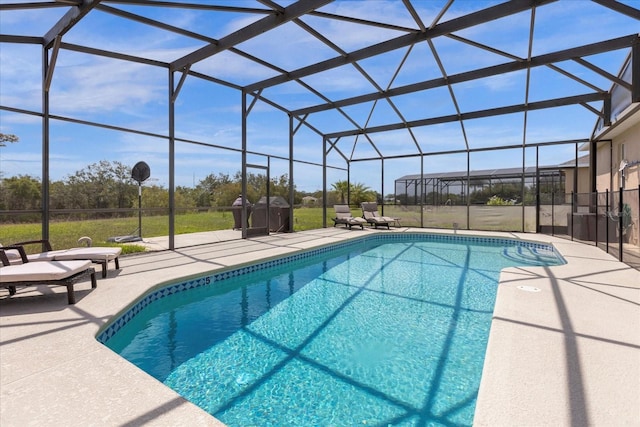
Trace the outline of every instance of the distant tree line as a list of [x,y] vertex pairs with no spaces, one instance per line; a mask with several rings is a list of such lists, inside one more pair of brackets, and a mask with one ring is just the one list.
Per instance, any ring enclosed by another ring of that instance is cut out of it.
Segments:
[[[103,217],[126,216],[126,212],[116,212],[120,209],[124,210],[138,207],[138,183],[131,178],[131,168],[121,162],[104,160],[88,166],[63,179],[51,182],[49,188],[49,205],[52,210],[70,211],[79,210],[97,210],[91,216]],[[228,174],[210,174],[200,181],[194,187],[176,186],[174,194],[176,207],[179,211],[229,207],[242,191],[242,176],[240,171],[232,176]],[[42,201],[42,186],[39,178],[26,174],[9,177],[0,176],[0,210],[40,210]],[[362,184],[347,185],[346,181],[339,181],[332,185],[334,190],[328,193],[328,206],[338,203],[346,203],[347,193],[351,198],[351,203],[356,205],[363,201],[376,200],[377,194]],[[144,215],[165,214],[169,205],[169,189],[146,182],[142,190],[142,208],[147,210]],[[266,195],[266,176],[250,173],[246,176],[247,184],[247,198],[252,203],[258,202],[261,197]],[[270,178],[269,196],[281,196],[289,201],[289,180],[287,174]],[[40,216],[36,214],[3,216],[2,221],[37,221]],[[322,192],[306,193],[296,191],[294,186],[294,205],[300,205],[304,196],[315,196],[321,204]]]

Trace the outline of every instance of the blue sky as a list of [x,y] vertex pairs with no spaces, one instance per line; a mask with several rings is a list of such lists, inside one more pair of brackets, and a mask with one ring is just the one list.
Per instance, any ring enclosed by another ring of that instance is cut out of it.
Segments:
[[[51,120],[51,178],[62,179],[98,160],[118,161],[132,166],[142,159],[150,165],[154,184],[168,186],[167,140],[168,126],[167,71],[161,68],[61,50],[50,89],[51,114],[135,129],[152,135],[141,135]],[[241,127],[241,95],[237,90],[188,77],[176,103],[176,136],[195,143],[176,143],[176,185],[191,186],[209,174],[234,173],[240,169]],[[536,9],[533,56],[639,32],[639,22],[585,0],[564,0]],[[596,116],[581,105],[528,113],[525,133],[523,113],[466,121],[464,129],[471,148],[589,138]],[[62,41],[168,62],[204,46],[205,42],[124,20],[104,11],[93,11],[66,35]],[[37,46],[4,43],[0,45],[0,106],[35,111],[41,111],[41,49]],[[337,56],[336,51],[321,43],[297,25],[288,24],[238,46],[242,51],[265,59],[288,71]],[[358,63],[381,88],[396,87],[442,76],[429,45],[423,42],[408,52],[405,48]],[[41,176],[41,118],[0,110],[0,132],[19,135],[21,142],[0,149],[0,170],[5,177],[20,174]],[[221,15],[197,10],[104,4],[215,38],[221,38],[265,15],[232,13]],[[521,71],[452,86],[461,113],[525,102],[526,71]],[[531,15],[527,12],[458,32],[455,36],[470,39],[523,59],[527,54]],[[249,150],[284,157],[288,155],[288,116],[259,101],[250,113],[247,127]],[[302,20],[347,53],[402,34],[401,32],[309,16]],[[192,69],[241,86],[275,76],[275,72],[228,51],[194,64]],[[452,38],[438,37],[432,41],[448,75],[511,61],[507,57],[470,46]],[[417,27],[401,1],[337,1],[320,9],[326,12],[413,28]],[[322,137],[303,126],[295,136],[295,158],[304,161],[293,168],[297,189],[311,192],[322,187],[322,169],[309,163],[322,163]],[[376,91],[353,66],[345,66],[303,79],[306,84],[336,100]],[[455,106],[448,89],[444,88],[392,99],[407,121],[456,113]],[[67,8],[0,12],[0,34],[43,36]],[[530,74],[529,102],[591,92],[589,88],[547,67],[537,67]],[[424,153],[465,149],[460,123],[450,123],[413,129],[414,136]],[[262,95],[293,110],[323,102],[300,85],[293,82],[265,89]],[[376,126],[400,121],[392,106],[383,101],[343,109],[360,125]],[[522,166],[522,150],[479,152],[471,155],[471,170]],[[384,155],[412,154],[417,148],[407,130],[372,135],[372,140]],[[420,173],[420,159],[385,160],[384,194],[393,192],[393,180],[407,174]],[[380,162],[353,162],[350,179],[382,192]],[[352,129],[354,125],[335,111],[311,115],[308,122],[325,134]],[[466,169],[466,154],[427,156],[424,163],[425,173]],[[375,151],[363,136],[341,139],[336,145],[347,157],[369,158]],[[558,164],[573,158],[575,145],[540,148],[540,165]],[[606,91],[612,83],[578,63],[569,61],[557,65]],[[588,57],[589,62],[616,74],[628,53],[622,50]],[[457,0],[447,11],[441,22],[500,2]],[[437,16],[445,1],[413,2],[427,26]],[[288,173],[288,162],[271,158],[271,176]],[[210,3],[263,8],[258,2],[236,0]],[[330,169],[328,183],[347,178],[343,170]],[[328,155],[330,165],[345,167],[335,150]],[[525,164],[535,166],[535,148],[526,150]],[[265,156],[249,156],[250,163],[266,165]],[[622,2],[638,8],[639,0]],[[0,0],[0,4],[18,2]]]

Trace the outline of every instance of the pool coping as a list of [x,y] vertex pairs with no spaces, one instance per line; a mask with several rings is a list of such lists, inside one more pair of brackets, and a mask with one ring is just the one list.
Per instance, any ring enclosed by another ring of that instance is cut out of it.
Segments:
[[[640,391],[639,369],[640,273],[594,247],[549,236],[520,233],[467,232],[459,230],[450,234],[504,237],[554,244],[569,264],[548,269],[537,267],[510,268],[502,271],[475,416],[475,425],[577,425],[584,421],[596,425],[637,423]],[[371,233],[386,233],[387,230],[326,228],[317,230],[181,248],[177,250],[122,257],[120,270],[99,281],[95,290],[78,286],[78,304],[67,306],[63,288],[23,289],[16,298],[0,300],[0,426],[44,425],[222,425],[218,421],[98,343],[95,336],[107,322],[153,286],[183,277],[226,268],[348,240]],[[392,231],[446,234],[446,230],[400,228]],[[526,284],[541,290],[525,297],[518,287]]]

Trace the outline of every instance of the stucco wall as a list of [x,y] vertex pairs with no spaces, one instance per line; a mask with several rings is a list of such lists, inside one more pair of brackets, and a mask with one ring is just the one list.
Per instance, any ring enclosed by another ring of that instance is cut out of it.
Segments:
[[[578,194],[591,192],[590,187],[590,181],[589,168],[585,167],[579,167],[578,170],[578,179],[577,192]],[[572,193],[574,190],[574,169],[564,169],[565,175],[565,193],[568,194]]]
[[596,153],[596,192],[604,192],[611,189],[610,171],[612,167],[611,154],[611,145],[608,141],[598,144],[598,149]]
[[[621,148],[624,143],[624,158],[630,162],[636,161],[640,161],[640,123],[637,123],[636,125],[623,133],[619,136],[613,139],[614,161],[614,184],[619,186],[621,182],[621,174],[618,170],[622,157]],[[640,183],[640,164],[625,168],[625,176],[624,189],[630,189],[637,188]]]
[[[598,192],[603,192],[608,189],[618,190],[622,183],[619,168],[620,163],[623,158],[622,147],[624,144],[624,158],[630,162],[635,161],[640,161],[640,122],[621,134],[613,138],[611,144],[606,142],[599,144],[597,152],[597,174],[596,184]],[[640,164],[625,168],[625,177],[624,188],[627,189],[637,188],[640,183]],[[613,182],[613,188],[611,188],[611,182]]]

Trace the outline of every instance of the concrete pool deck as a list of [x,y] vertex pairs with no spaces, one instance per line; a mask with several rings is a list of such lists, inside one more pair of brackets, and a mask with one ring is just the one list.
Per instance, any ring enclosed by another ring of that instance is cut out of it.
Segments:
[[[188,246],[188,235],[180,236],[182,248],[172,251],[161,251],[121,257],[120,271],[114,271],[111,263],[107,279],[98,278],[98,289],[91,289],[88,282],[76,285],[77,305],[67,305],[65,287],[18,288],[18,294],[10,298],[6,289],[0,289],[0,426],[214,426],[222,424],[96,341],[95,336],[100,328],[137,298],[157,284],[232,266],[337,242],[371,233],[388,230],[327,228],[295,233],[257,237],[247,240],[203,239],[214,243]],[[461,235],[477,235],[515,238],[554,244],[569,264],[563,266],[510,268],[502,271],[477,405],[474,424],[485,426],[607,426],[640,425],[640,273],[594,247],[546,235],[457,231]],[[391,232],[430,232],[446,234],[454,231],[399,228]],[[193,235],[194,244],[202,243],[203,235]]]

